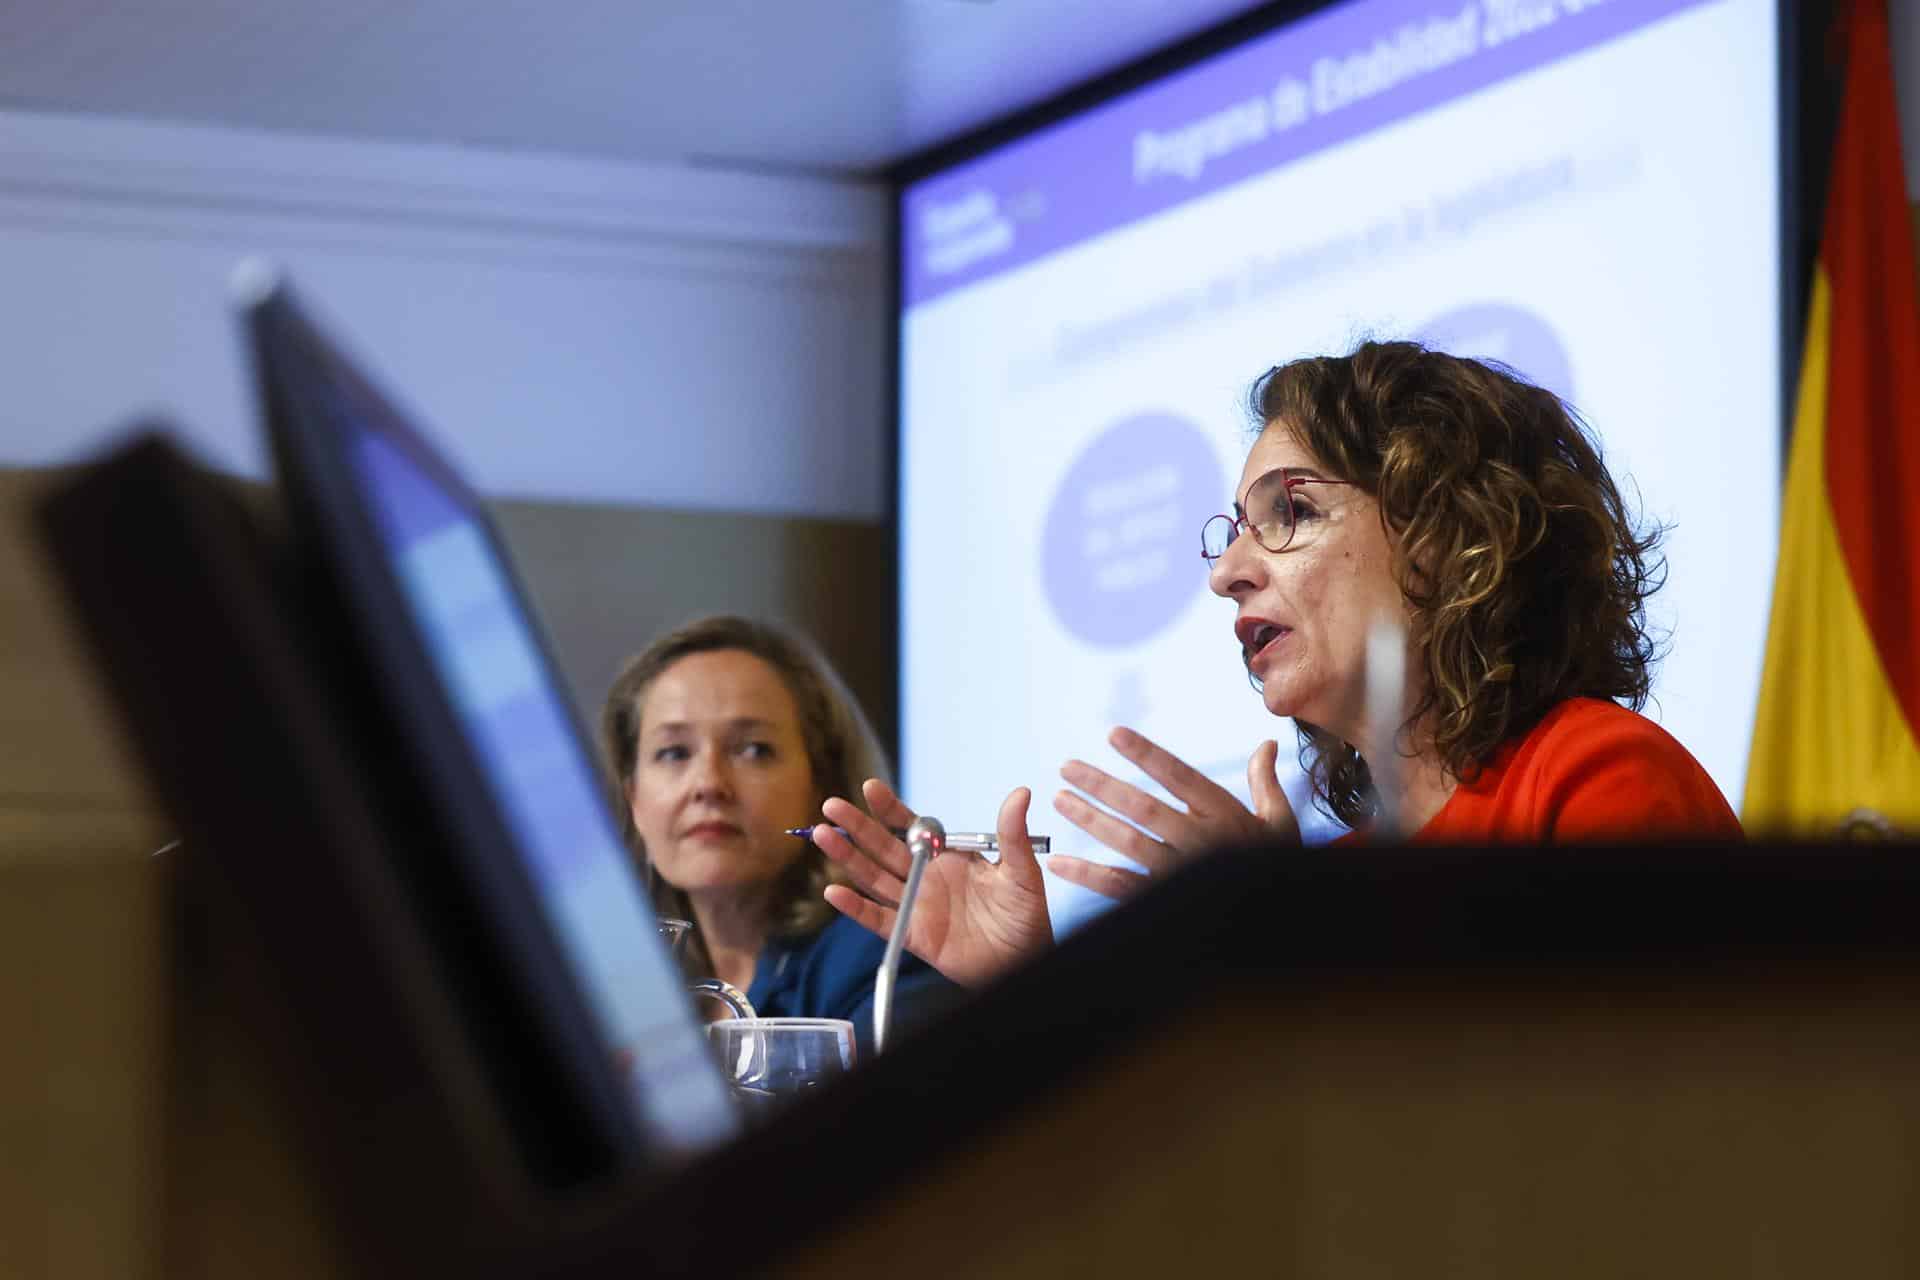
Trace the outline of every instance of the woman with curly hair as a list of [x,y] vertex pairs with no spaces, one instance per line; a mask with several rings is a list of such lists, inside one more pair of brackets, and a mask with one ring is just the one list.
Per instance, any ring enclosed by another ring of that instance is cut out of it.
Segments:
[[[1648,697],[1657,647],[1647,628],[1644,602],[1661,583],[1656,532],[1640,533],[1582,424],[1557,397],[1494,365],[1401,342],[1366,342],[1348,356],[1307,358],[1268,371],[1249,396],[1260,429],[1243,469],[1233,512],[1210,519],[1202,536],[1213,592],[1234,603],[1237,649],[1269,712],[1294,720],[1316,801],[1355,830],[1348,840],[1380,836],[1426,842],[1543,844],[1645,838],[1739,839],[1739,823],[1705,770],[1663,729],[1637,713]],[[1084,762],[1068,761],[1055,809],[1091,836],[1157,875],[1213,845],[1299,838],[1276,773],[1277,742],[1262,743],[1248,764],[1254,809],[1139,734],[1117,728],[1111,744],[1186,807],[1168,805]],[[930,866],[914,929],[923,957],[959,980],[977,980],[1047,940],[1032,925],[1040,872],[1024,841],[1026,793],[1016,791],[1002,810],[1001,863],[943,859]],[[825,811],[855,839],[815,833],[866,896],[843,886],[828,892],[834,906],[873,929],[885,929],[906,856],[879,824],[836,800]],[[1055,854],[1049,864],[1061,877],[1117,897],[1142,887],[1150,876]],[[1399,690],[1399,713],[1382,722],[1369,704],[1369,657],[1392,653],[1397,670],[1372,671],[1374,686]],[[884,784],[866,787],[875,814],[897,826],[912,816]]]
[[[880,941],[830,910],[821,896],[833,868],[812,845],[787,833],[817,820],[822,800],[886,772],[885,756],[864,715],[827,661],[796,635],[764,622],[724,615],[704,618],[667,633],[626,663],[607,695],[601,718],[601,745],[615,776],[626,839],[645,872],[657,911],[695,924],[682,953],[690,977],[716,976],[743,990],[760,1015],[849,1018],[863,1050],[870,1050],[874,977],[884,949]],[[936,1009],[947,983],[917,960],[903,965],[896,987],[896,1027]]]

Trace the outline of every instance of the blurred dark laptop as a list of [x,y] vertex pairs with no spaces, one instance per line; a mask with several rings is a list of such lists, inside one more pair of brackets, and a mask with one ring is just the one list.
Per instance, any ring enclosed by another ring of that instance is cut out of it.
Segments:
[[141,754],[185,840],[182,860],[240,926],[261,1016],[290,1070],[309,1074],[301,1106],[313,1141],[342,1173],[348,1218],[387,1240],[446,1234],[485,1236],[475,1205],[508,1215],[670,1172],[737,1135],[740,1120],[624,844],[599,768],[488,515],[456,470],[323,331],[282,280],[254,271],[239,304],[275,469],[277,525],[156,431],[88,470],[41,513],[48,538]]

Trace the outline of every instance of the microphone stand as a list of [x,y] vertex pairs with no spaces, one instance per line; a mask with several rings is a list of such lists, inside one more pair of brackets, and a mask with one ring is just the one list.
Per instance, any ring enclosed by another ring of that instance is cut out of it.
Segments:
[[874,1047],[877,1054],[884,1048],[891,1017],[894,988],[911,913],[926,863],[945,849],[946,837],[944,826],[937,819],[922,817],[915,819],[906,831],[906,842],[912,859],[883,958],[875,977],[874,1022]]

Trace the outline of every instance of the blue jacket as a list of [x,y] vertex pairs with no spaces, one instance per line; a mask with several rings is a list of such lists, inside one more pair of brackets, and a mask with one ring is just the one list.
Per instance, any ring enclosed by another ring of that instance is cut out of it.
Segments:
[[[875,975],[885,951],[885,941],[848,918],[838,917],[809,939],[770,941],[760,954],[747,995],[759,1016],[845,1018],[854,1024],[858,1061],[871,1061]],[[910,953],[903,954],[895,986],[892,1026],[897,1034],[932,1016],[959,997],[960,989]]]

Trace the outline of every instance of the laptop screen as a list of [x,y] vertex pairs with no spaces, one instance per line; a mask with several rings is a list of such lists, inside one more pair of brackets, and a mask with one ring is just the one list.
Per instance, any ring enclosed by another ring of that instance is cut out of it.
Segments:
[[725,1096],[698,1028],[689,1023],[678,973],[655,939],[654,916],[645,900],[559,689],[510,582],[474,520],[393,442],[370,430],[359,433],[353,452],[409,610],[511,832],[544,914],[610,1043],[631,1059],[634,1101],[649,1134],[673,1147],[700,1147],[732,1132]]
[[737,1133],[738,1117],[608,803],[606,785],[483,507],[446,459],[377,391],[277,284],[250,301],[248,314],[282,478],[358,630],[404,755],[449,847],[448,860],[478,901],[492,951],[517,988],[518,1008],[547,1038],[589,1111],[597,1110],[611,1147],[654,1153],[699,1151]]

